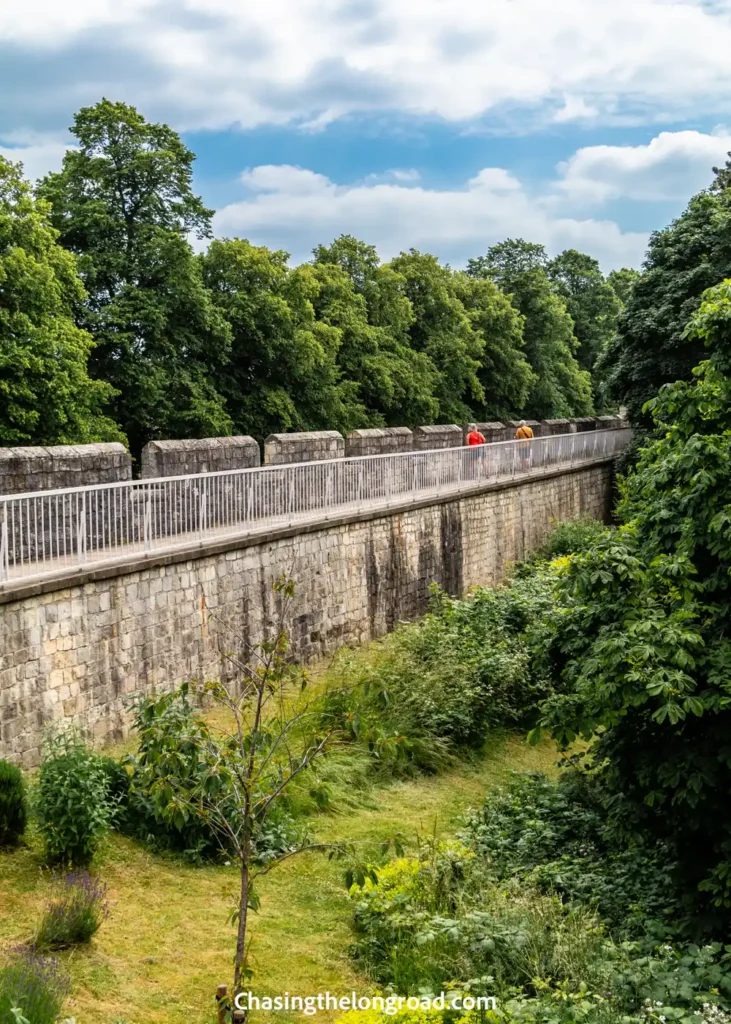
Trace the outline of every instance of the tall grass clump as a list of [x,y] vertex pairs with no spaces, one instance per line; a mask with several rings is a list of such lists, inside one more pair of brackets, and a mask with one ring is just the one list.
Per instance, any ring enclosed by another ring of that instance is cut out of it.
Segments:
[[24,947],[12,951],[0,969],[0,1024],[21,1024],[26,1021],[30,1024],[55,1024],[59,1016],[70,987],[70,980],[67,972],[56,959],[42,956],[30,949]]
[[27,806],[25,785],[21,769],[0,758],[0,848],[5,848],[17,845],[24,832],[27,818]]
[[61,949],[89,942],[109,914],[106,884],[85,871],[67,873],[57,881],[57,893],[47,906],[34,940],[34,947],[41,951]]

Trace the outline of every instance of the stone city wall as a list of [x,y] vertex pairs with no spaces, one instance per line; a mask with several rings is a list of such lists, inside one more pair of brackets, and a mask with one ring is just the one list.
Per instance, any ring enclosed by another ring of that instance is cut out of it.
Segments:
[[254,644],[271,633],[275,612],[272,582],[285,573],[294,578],[297,587],[287,626],[295,655],[304,660],[319,658],[344,644],[359,644],[386,633],[400,620],[415,618],[427,609],[430,585],[435,582],[454,595],[464,594],[473,585],[498,583],[510,565],[542,543],[554,522],[582,514],[604,519],[609,515],[613,470],[609,460],[574,469],[537,474],[530,479],[485,486],[471,496],[376,512],[353,513],[304,527],[274,528],[265,539],[224,537],[193,552],[157,553],[124,566],[88,567],[73,585],[49,582],[0,592],[0,756],[31,766],[38,763],[43,730],[53,722],[76,723],[100,743],[124,738],[129,724],[128,697],[152,690],[170,688],[186,680],[225,677],[230,663],[220,654],[239,643]]

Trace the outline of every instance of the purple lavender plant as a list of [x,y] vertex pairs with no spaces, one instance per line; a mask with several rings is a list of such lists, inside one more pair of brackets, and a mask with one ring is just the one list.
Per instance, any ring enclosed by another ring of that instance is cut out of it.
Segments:
[[33,949],[26,946],[14,948],[0,968],[0,1024],[15,1024],[21,1017],[35,1024],[55,1024],[70,988],[69,974],[56,959],[42,956]]
[[61,949],[74,945],[89,942],[109,914],[106,884],[84,870],[70,872],[57,879],[57,895],[48,903],[34,941],[34,947],[39,950]]

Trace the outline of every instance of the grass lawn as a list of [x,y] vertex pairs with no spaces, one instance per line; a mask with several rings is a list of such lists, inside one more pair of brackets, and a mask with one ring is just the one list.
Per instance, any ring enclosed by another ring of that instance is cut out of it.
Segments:
[[[73,990],[65,1012],[79,1024],[205,1024],[214,1020],[213,999],[217,983],[231,982],[234,929],[226,922],[238,880],[235,866],[197,868],[154,855],[124,837],[113,835],[95,867],[109,885],[112,915],[89,946],[64,955],[72,972]],[[343,865],[313,853],[290,859],[260,881],[261,909],[253,920],[252,964],[255,974],[251,987],[263,994],[367,991],[348,958],[350,907],[342,881]],[[381,839],[399,831],[411,835],[449,832],[467,807],[478,805],[490,789],[500,784],[509,770],[552,770],[557,755],[550,744],[530,748],[517,736],[493,737],[483,758],[436,777],[424,777],[370,790],[357,807],[313,817],[312,829],[321,839]],[[26,940],[31,936],[49,891],[49,877],[39,861],[39,851],[31,834],[29,847],[0,855],[0,944]],[[299,1016],[277,1013],[279,1024]]]

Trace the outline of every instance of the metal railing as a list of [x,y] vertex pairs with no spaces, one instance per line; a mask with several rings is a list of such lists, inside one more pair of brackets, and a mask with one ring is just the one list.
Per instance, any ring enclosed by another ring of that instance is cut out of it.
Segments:
[[270,528],[305,521],[326,521],[332,515],[464,492],[535,470],[571,465],[617,454],[629,442],[631,430],[613,429],[467,447],[292,464],[197,475],[133,481],[0,497],[0,586],[9,581],[67,575],[72,568],[134,558],[145,552],[164,551],[232,535],[256,534]]

